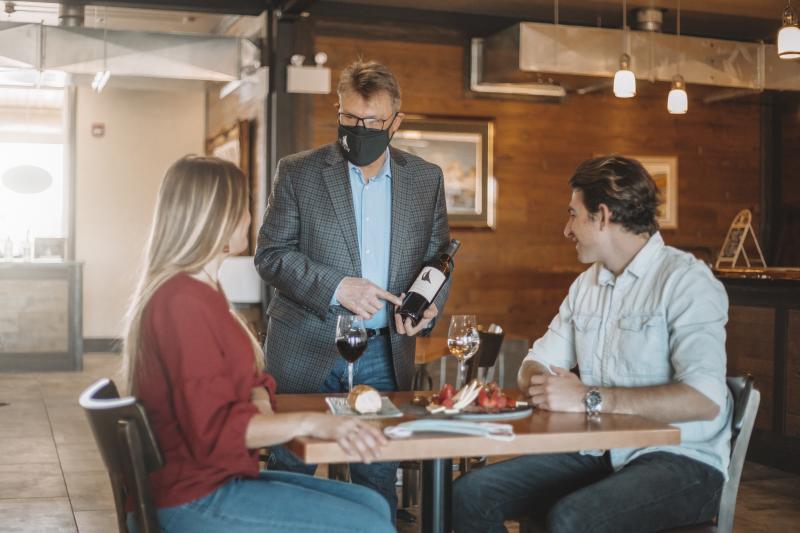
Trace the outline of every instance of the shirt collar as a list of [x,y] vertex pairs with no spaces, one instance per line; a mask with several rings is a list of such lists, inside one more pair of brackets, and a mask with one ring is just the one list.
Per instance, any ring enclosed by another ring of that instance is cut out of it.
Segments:
[[[648,240],[645,245],[634,257],[620,276],[624,276],[627,272],[638,278],[642,277],[647,271],[655,259],[656,255],[665,245],[660,232],[655,232]],[[614,285],[616,280],[616,276],[602,264],[600,264],[598,274],[598,283],[604,286],[609,284]]]
[[[391,153],[387,146],[386,153],[386,157],[383,165],[379,170],[374,178],[371,179],[374,181],[379,181],[383,178],[391,179]],[[349,172],[351,176],[357,176],[363,183],[363,174],[360,168],[356,166],[349,161],[347,161]]]

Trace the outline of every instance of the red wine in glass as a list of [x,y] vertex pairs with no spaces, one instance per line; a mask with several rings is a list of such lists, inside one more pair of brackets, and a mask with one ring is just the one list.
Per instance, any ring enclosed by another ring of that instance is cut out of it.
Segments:
[[353,333],[336,339],[336,348],[340,355],[349,363],[354,363],[363,353],[367,347],[367,343],[357,331],[351,332]]
[[339,353],[348,363],[348,378],[349,390],[352,391],[353,385],[353,363],[363,354],[367,347],[368,340],[368,336],[362,319],[355,315],[340,315],[337,320],[335,343],[336,348]]

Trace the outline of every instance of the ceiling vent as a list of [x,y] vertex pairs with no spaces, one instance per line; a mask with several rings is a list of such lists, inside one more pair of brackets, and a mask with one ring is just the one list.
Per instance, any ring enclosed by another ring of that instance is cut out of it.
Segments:
[[[470,64],[470,84],[500,88],[516,95],[511,85],[527,92],[532,81],[540,78],[553,80],[549,87],[556,85],[579,94],[604,87],[617,70],[623,30],[524,22],[517,24],[492,36],[472,41]],[[777,56],[774,45],[682,36],[679,54],[675,35],[654,32],[630,31],[631,68],[639,79],[654,81],[671,82],[680,59],[681,73],[687,84],[697,84],[752,91],[771,90],[800,90],[800,69],[795,62],[782,61]]]
[[64,26],[49,26],[38,24],[0,23],[0,84],[15,84],[12,80],[22,78],[36,78],[40,83],[58,72],[80,77],[95,75],[98,71],[110,70],[114,78],[127,77],[138,79],[147,78],[202,81],[230,81],[239,79],[243,73],[251,72],[259,67],[259,49],[247,39],[208,35],[123,31],[81,27],[79,23],[82,14],[62,11]]
[[655,8],[640,8],[634,10],[634,14],[636,23],[636,28],[642,31],[657,32],[661,32],[662,30],[664,10]]

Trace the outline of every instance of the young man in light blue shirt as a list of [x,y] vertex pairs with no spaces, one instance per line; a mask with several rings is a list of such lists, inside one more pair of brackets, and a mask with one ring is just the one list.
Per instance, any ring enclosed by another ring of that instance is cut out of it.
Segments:
[[[665,245],[656,220],[658,193],[654,181],[638,161],[614,155],[591,159],[581,164],[570,180],[572,193],[564,235],[575,243],[579,261],[593,265],[577,278],[544,336],[535,342],[518,373],[518,385],[538,409],[585,413],[591,417],[606,413],[633,414],[673,424],[681,429],[681,445],[635,449],[589,450],[578,453],[525,456],[484,468],[459,479],[454,488],[456,531],[505,531],[503,520],[527,516],[546,521],[548,532],[637,532],[654,531],[709,521],[716,515],[729,460],[732,405],[726,384],[725,328],[729,304],[723,287],[706,265],[689,254]],[[579,375],[569,372],[578,365]]]

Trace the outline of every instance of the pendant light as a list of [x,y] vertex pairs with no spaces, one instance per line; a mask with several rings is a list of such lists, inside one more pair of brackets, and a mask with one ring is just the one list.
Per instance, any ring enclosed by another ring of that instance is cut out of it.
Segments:
[[800,27],[798,27],[798,21],[797,16],[791,5],[791,0],[789,0],[783,14],[782,20],[783,24],[778,33],[777,40],[777,48],[778,54],[781,59],[790,60],[800,58]]
[[103,70],[96,73],[92,82],[91,83],[91,88],[98,94],[103,90],[110,78],[111,74],[107,62],[108,57],[107,44],[107,5],[105,8],[103,20]]
[[680,74],[673,76],[672,87],[668,95],[667,107],[670,114],[685,114],[688,110],[688,96],[685,87],[685,83],[683,78]]
[[683,78],[680,74],[681,56],[680,35],[681,37],[681,21],[680,0],[677,1],[677,46],[678,58],[676,63],[677,67],[677,73],[673,78],[671,90],[668,95],[667,107],[670,114],[685,114],[688,110],[688,96],[685,87],[685,82]]
[[636,81],[634,73],[630,69],[631,58],[626,51],[628,49],[629,39],[627,23],[627,1],[623,0],[623,52],[620,57],[620,69],[615,73],[613,87],[614,95],[619,98],[630,98],[636,96]]

